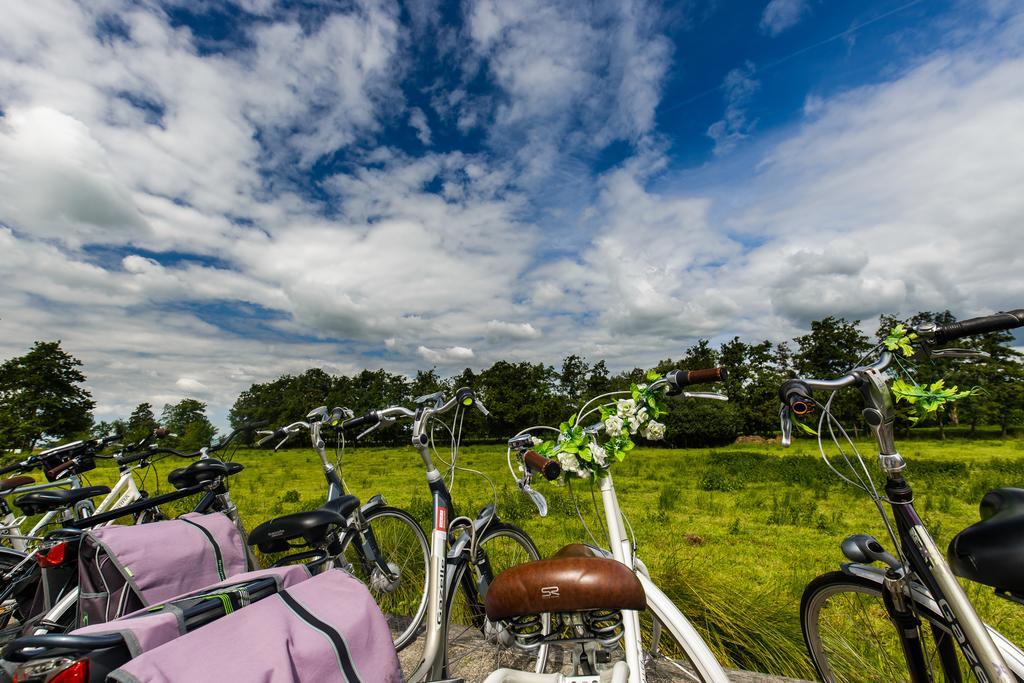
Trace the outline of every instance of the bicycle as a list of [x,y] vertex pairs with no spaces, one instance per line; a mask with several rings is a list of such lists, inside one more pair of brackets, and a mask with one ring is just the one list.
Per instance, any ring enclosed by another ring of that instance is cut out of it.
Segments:
[[[1024,652],[981,621],[914,506],[914,493],[904,476],[907,464],[896,448],[894,434],[895,410],[887,372],[896,362],[895,354],[877,347],[878,357],[874,364],[858,366],[842,377],[828,380],[802,378],[787,380],[780,389],[783,446],[791,442],[793,418],[821,409],[817,432],[819,451],[826,464],[843,479],[868,493],[877,507],[897,554],[890,554],[876,538],[861,533],[844,539],[840,549],[849,561],[838,571],[821,575],[809,583],[801,599],[801,622],[804,639],[816,670],[824,681],[864,680],[866,675],[888,680],[933,681],[938,670],[946,681],[960,681],[969,674],[984,682],[1010,682],[1024,680]],[[1012,329],[1024,325],[1024,309],[942,325],[930,323],[915,328],[917,352],[930,357],[969,357],[972,353],[963,349],[933,349],[938,344],[973,335]],[[884,496],[879,494],[868,468],[852,440],[829,410],[838,392],[851,386],[859,389],[864,402],[863,414],[879,448],[878,463],[885,477]],[[851,476],[839,471],[828,458],[823,439],[827,430]],[[829,392],[825,401],[813,399],[813,391]],[[1024,540],[1019,533],[1016,539],[1002,538],[1000,542]],[[871,565],[877,561],[887,566],[884,570]],[[1001,568],[985,565],[990,572]],[[885,512],[888,504],[892,519]]]
[[477,640],[467,637],[471,634],[479,635],[495,647],[494,657],[498,662],[517,663],[538,658],[536,653],[515,648],[497,624],[485,618],[484,599],[493,577],[508,567],[530,560],[539,559],[539,553],[532,539],[519,527],[501,521],[493,504],[483,507],[474,518],[458,515],[448,484],[434,463],[432,451],[440,457],[434,445],[432,423],[453,409],[452,428],[445,426],[451,437],[450,476],[459,468],[457,461],[462,421],[467,410],[473,406],[486,416],[490,414],[471,389],[461,388],[447,401],[441,392],[417,398],[415,410],[400,406],[392,406],[345,421],[342,426],[346,431],[369,427],[356,438],[361,438],[381,426],[403,418],[412,418],[411,444],[419,453],[426,470],[427,485],[432,497],[432,530],[430,536],[430,566],[424,611],[411,616],[414,622],[425,626],[422,642],[418,638],[399,653],[409,682],[465,678],[464,668],[471,665],[468,655],[478,649]]
[[[78,441],[48,449],[19,462],[0,469],[0,475],[16,473],[20,475],[0,481],[0,514],[4,515],[0,523],[0,542],[5,543],[23,556],[28,549],[30,541],[38,540],[39,533],[58,518],[65,522],[91,515],[97,509],[91,499],[100,487],[94,487],[94,492],[87,496],[82,493],[82,474],[95,468],[95,460],[102,449],[121,437],[110,436],[100,439]],[[48,508],[26,533],[21,528],[27,519],[28,515],[15,516],[7,499],[33,493],[42,493],[42,496],[30,496],[26,501],[35,509],[46,502]],[[132,501],[140,496],[137,487],[133,491],[122,475],[115,488],[116,493],[104,500],[104,510],[115,506],[122,495],[133,492]],[[34,478],[25,474],[40,468],[46,475],[47,483],[36,484]],[[0,548],[0,567],[4,565],[3,548]],[[15,554],[7,553],[8,558]]]
[[[521,647],[558,648],[571,654],[569,677],[564,675],[565,662],[550,661],[546,665],[563,669],[549,673],[504,669],[493,672],[486,683],[560,683],[564,681],[606,681],[638,683],[659,678],[666,667],[672,668],[671,676],[697,681],[724,683],[729,680],[713,653],[687,619],[651,579],[647,567],[637,555],[635,538],[618,501],[608,461],[593,471],[602,502],[607,550],[590,534],[593,545],[569,544],[549,559],[514,568],[497,578],[487,599],[487,615],[503,621]],[[543,517],[547,508],[545,497],[530,486],[534,471],[553,479],[554,465],[561,464],[580,474],[581,442],[592,459],[607,453],[596,438],[603,429],[614,433],[610,440],[640,429],[638,421],[631,427],[617,416],[615,397],[627,396],[636,412],[657,406],[657,395],[728,400],[722,394],[684,391],[684,386],[725,380],[726,370],[716,368],[689,372],[677,370],[653,379],[646,387],[603,394],[587,402],[562,427],[536,426],[524,429],[509,440],[509,468],[520,489],[534,502]],[[557,431],[557,441],[545,443],[533,435],[538,431]],[[522,477],[518,476],[511,462],[514,451],[522,464]],[[689,666],[681,664],[665,654],[686,656]],[[581,426],[597,412],[601,420],[586,427]],[[573,502],[586,531],[590,533],[573,495]],[[605,412],[620,422],[607,427]],[[640,614],[645,611],[651,616],[642,623]],[[532,449],[545,447],[543,455]]]
[[[426,535],[417,521],[406,511],[389,506],[381,494],[375,495],[363,506],[355,496],[346,495],[338,470],[327,458],[323,429],[340,429],[346,419],[354,417],[350,410],[337,407],[328,414],[326,407],[322,406],[311,411],[304,421],[297,421],[268,433],[257,445],[280,439],[275,448],[279,449],[292,435],[305,428],[309,433],[313,448],[319,457],[327,484],[327,497],[323,507],[336,511],[346,519],[338,546],[334,551],[351,572],[366,584],[388,619],[396,649],[402,649],[414,639],[426,606],[429,551]],[[412,619],[401,616],[411,609]]]
[[[5,583],[0,593],[0,603],[5,603],[16,594],[22,596],[19,603],[21,630],[31,629],[32,635],[64,632],[74,625],[78,596],[76,539],[82,530],[110,524],[131,514],[137,524],[164,518],[158,506],[199,494],[203,495],[192,511],[201,513],[224,512],[244,535],[244,528],[225,484],[226,478],[242,470],[241,465],[209,458],[210,454],[225,448],[240,434],[263,425],[255,422],[235,430],[215,446],[205,447],[194,453],[185,453],[167,448],[142,448],[140,452],[125,452],[114,456],[122,473],[119,483],[124,482],[125,492],[107,507],[106,502],[114,498],[107,487],[90,487],[108,491],[108,496],[92,515],[67,522],[65,526],[50,533],[47,538],[4,575]],[[156,456],[198,459],[189,466],[172,471],[167,477],[177,490],[156,496],[142,496],[132,477],[135,470],[152,466]],[[39,505],[56,503],[44,500]]]

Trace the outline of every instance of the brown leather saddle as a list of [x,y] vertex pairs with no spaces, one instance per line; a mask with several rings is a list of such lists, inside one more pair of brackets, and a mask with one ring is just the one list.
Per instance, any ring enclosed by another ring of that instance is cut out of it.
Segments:
[[645,594],[639,580],[629,568],[616,560],[598,556],[590,547],[580,544],[569,544],[548,559],[533,561],[507,569],[496,577],[487,591],[485,605],[488,618],[493,621],[550,613],[578,612],[592,610],[644,610],[646,603]]

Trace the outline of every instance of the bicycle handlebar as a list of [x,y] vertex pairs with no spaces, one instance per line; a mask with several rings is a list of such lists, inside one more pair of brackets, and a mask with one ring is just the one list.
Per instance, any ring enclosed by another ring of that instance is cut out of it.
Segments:
[[31,469],[34,465],[27,460],[20,462],[1,468],[0,469],[0,475],[3,475],[23,471],[27,469]]
[[352,418],[341,423],[341,428],[346,431],[354,429],[358,429],[366,425],[376,424],[380,422],[381,418],[377,411],[371,411],[361,416]]
[[955,340],[963,337],[1008,330],[1024,326],[1024,308],[985,316],[978,317],[943,325],[931,323],[918,326],[915,330],[919,335],[938,343]]
[[464,407],[474,406],[488,417],[489,412],[471,389],[464,387],[457,390],[456,394],[441,406],[435,408],[420,406],[416,411],[400,406],[393,406],[383,409],[369,412],[363,415],[347,420],[340,425],[340,429],[347,430],[356,429],[370,425],[370,429],[375,429],[380,423],[392,421],[399,417],[407,417],[421,419],[431,417],[445,413],[460,404]]

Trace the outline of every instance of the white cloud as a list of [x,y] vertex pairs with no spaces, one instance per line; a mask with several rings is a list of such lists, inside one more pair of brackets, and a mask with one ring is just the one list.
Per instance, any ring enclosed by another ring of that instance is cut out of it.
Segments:
[[475,58],[480,59],[503,93],[497,104],[490,131],[492,142],[511,152],[525,170],[522,182],[539,182],[571,167],[570,153],[580,150],[590,153],[616,140],[637,142],[653,131],[655,110],[671,58],[671,43],[660,33],[659,12],[645,1],[600,2],[583,5],[536,0],[511,3],[494,0],[475,0],[467,11]]
[[810,2],[806,0],[771,0],[763,10],[760,27],[762,31],[774,37],[795,25],[810,12]]
[[451,365],[466,361],[472,360],[475,355],[472,349],[466,347],[456,346],[438,350],[432,349],[422,345],[417,348],[417,353],[428,362],[445,365]]
[[175,386],[183,391],[193,395],[202,395],[208,392],[208,388],[204,383],[192,378],[182,377],[175,382]]
[[149,228],[133,203],[130,193],[111,170],[104,150],[81,122],[49,107],[34,107],[26,109],[14,109],[0,121],[0,195],[5,201],[4,219],[19,229],[42,237],[64,239],[71,242],[115,243],[127,241],[145,234]]
[[753,78],[754,66],[748,62],[742,67],[736,68],[727,73],[722,85],[726,106],[723,118],[710,126],[706,133],[714,142],[714,155],[723,155],[733,150],[739,142],[746,138],[756,124],[756,120],[748,120],[746,108],[754,94],[760,87],[760,82]]
[[415,107],[411,111],[409,121],[410,126],[416,131],[417,138],[424,145],[429,147],[432,143],[432,134],[425,114],[422,109]]
[[496,320],[491,320],[486,325],[488,339],[493,342],[498,342],[508,340],[522,340],[535,339],[541,335],[540,331],[535,328],[531,323],[514,323]]

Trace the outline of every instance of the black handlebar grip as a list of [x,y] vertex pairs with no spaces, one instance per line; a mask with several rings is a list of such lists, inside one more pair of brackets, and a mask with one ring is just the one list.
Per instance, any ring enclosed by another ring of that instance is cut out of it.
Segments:
[[811,395],[811,390],[807,384],[800,380],[792,379],[784,382],[780,388],[779,395],[783,404],[789,407],[793,414],[800,416],[810,414],[814,409],[816,404]]
[[371,411],[370,413],[348,420],[341,425],[342,429],[347,430],[360,428],[366,425],[375,424],[381,420],[376,413]]
[[998,313],[993,315],[974,318],[945,325],[937,325],[932,334],[932,338],[936,343],[940,343],[957,339],[964,337],[1012,329],[1024,326],[1024,309],[1017,309],[1012,311]]
[[145,459],[151,455],[154,451],[142,451],[142,452],[131,454],[124,456],[119,456],[116,458],[117,462],[123,465],[131,464]]
[[711,383],[725,380],[729,376],[725,368],[718,367],[691,371],[683,370],[674,370],[665,375],[668,382],[674,389],[678,390],[693,384]]
[[236,431],[240,432],[253,430],[268,425],[270,420],[264,419],[261,420],[257,420],[246,423],[238,427]]
[[19,462],[2,468],[0,468],[0,475],[8,474],[10,473],[22,471],[24,469],[23,464]]
[[558,462],[548,458],[532,450],[529,450],[524,453],[524,462],[527,467],[531,469],[539,472],[549,481],[557,479],[561,473],[561,466]]

